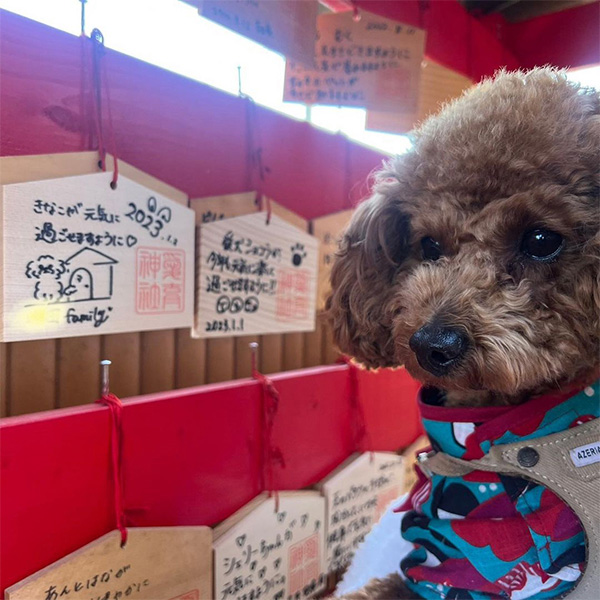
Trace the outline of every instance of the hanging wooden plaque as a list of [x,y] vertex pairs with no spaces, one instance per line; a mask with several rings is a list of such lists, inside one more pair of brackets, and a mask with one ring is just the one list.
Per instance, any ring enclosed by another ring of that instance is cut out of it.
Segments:
[[161,528],[129,528],[127,544],[121,548],[120,531],[113,531],[98,539],[7,589],[5,593],[7,600],[88,600],[92,599],[121,600],[201,600],[212,597],[212,530],[207,527],[165,527]]
[[99,173],[56,179],[2,185],[0,216],[3,238],[0,290],[2,313],[0,341],[13,341],[175,328],[189,326],[193,323],[194,253],[194,213],[187,208],[123,176],[119,177],[116,189],[110,187],[111,173]]
[[422,66],[418,103],[415,112],[408,113],[397,110],[392,112],[367,111],[365,129],[400,134],[405,134],[417,126],[428,117],[438,112],[444,104],[460,96],[463,92],[471,87],[473,83],[470,79],[463,75],[431,61],[425,61]]
[[325,303],[328,295],[331,289],[330,278],[331,270],[333,262],[339,243],[340,238],[343,232],[350,220],[354,211],[352,210],[347,210],[318,218],[312,221],[311,225],[313,235],[320,241],[319,252],[319,268],[317,302],[317,309],[322,311],[325,307]]
[[308,69],[294,60],[287,61],[284,89],[284,100],[301,103],[357,107],[386,111],[414,112],[417,103],[421,65],[425,43],[425,31],[362,10],[360,21],[354,21],[352,11],[338,13],[329,13],[318,15],[318,39],[315,46],[316,69]]
[[199,235],[198,276],[198,299],[194,334],[203,338],[314,330],[317,277],[318,242],[315,238],[287,223],[274,214],[267,224],[266,213],[256,213],[217,221],[201,226]]
[[363,454],[344,463],[320,485],[327,504],[327,562],[328,572],[333,572],[348,566],[360,543],[386,510],[387,506],[401,495],[403,487],[404,467],[403,457],[390,453],[377,452]]
[[318,0],[306,0],[291,2],[274,2],[270,0],[198,0],[201,17],[205,17],[286,56],[290,56],[304,64],[312,66],[314,62],[314,42],[316,38],[316,24],[318,9]]
[[220,600],[242,600],[250,598],[266,598],[286,600],[290,598],[312,598],[325,587],[324,539],[325,505],[324,499],[315,491],[279,492],[279,508],[275,511],[275,499],[261,495],[214,529],[215,592],[214,597]]

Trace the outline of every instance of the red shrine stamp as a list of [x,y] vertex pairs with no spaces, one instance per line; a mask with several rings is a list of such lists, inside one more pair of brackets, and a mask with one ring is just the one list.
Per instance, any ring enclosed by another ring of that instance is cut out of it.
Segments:
[[288,578],[289,582],[289,594],[293,596],[296,592],[300,591],[306,586],[319,579],[320,570],[319,565],[319,539],[316,533],[298,542],[290,547],[288,565],[289,574]]
[[171,599],[169,600],[200,600],[199,595],[199,590],[195,589],[195,590],[190,591],[178,596]]
[[158,248],[139,247],[136,252],[136,304],[135,309],[138,314],[160,314],[179,313],[184,311],[185,303],[185,252],[181,250]]
[[305,269],[294,269],[280,268],[277,286],[276,307],[276,313],[277,319],[283,321],[308,318],[309,314],[310,295],[309,294],[309,272]]

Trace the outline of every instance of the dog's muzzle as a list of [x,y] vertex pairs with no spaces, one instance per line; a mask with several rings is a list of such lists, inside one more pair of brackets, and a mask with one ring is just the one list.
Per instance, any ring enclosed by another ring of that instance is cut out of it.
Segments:
[[460,362],[469,347],[469,340],[467,336],[461,329],[449,327],[442,327],[434,322],[424,326],[414,333],[409,340],[409,346],[415,354],[420,366],[437,377],[448,375]]

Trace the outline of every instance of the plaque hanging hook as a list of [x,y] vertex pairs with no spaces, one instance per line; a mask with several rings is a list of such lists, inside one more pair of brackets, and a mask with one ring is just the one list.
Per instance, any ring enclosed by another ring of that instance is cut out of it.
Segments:
[[101,396],[104,397],[108,396],[110,392],[109,371],[110,365],[112,364],[110,360],[103,360],[100,362],[101,368]]

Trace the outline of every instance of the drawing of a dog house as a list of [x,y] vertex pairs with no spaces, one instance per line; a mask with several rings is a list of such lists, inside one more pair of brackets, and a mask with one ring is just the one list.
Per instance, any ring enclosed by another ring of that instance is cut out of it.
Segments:
[[94,249],[87,247],[80,250],[65,261],[69,268],[69,278],[65,292],[70,302],[111,299],[113,291],[113,266],[119,262],[105,254]]

